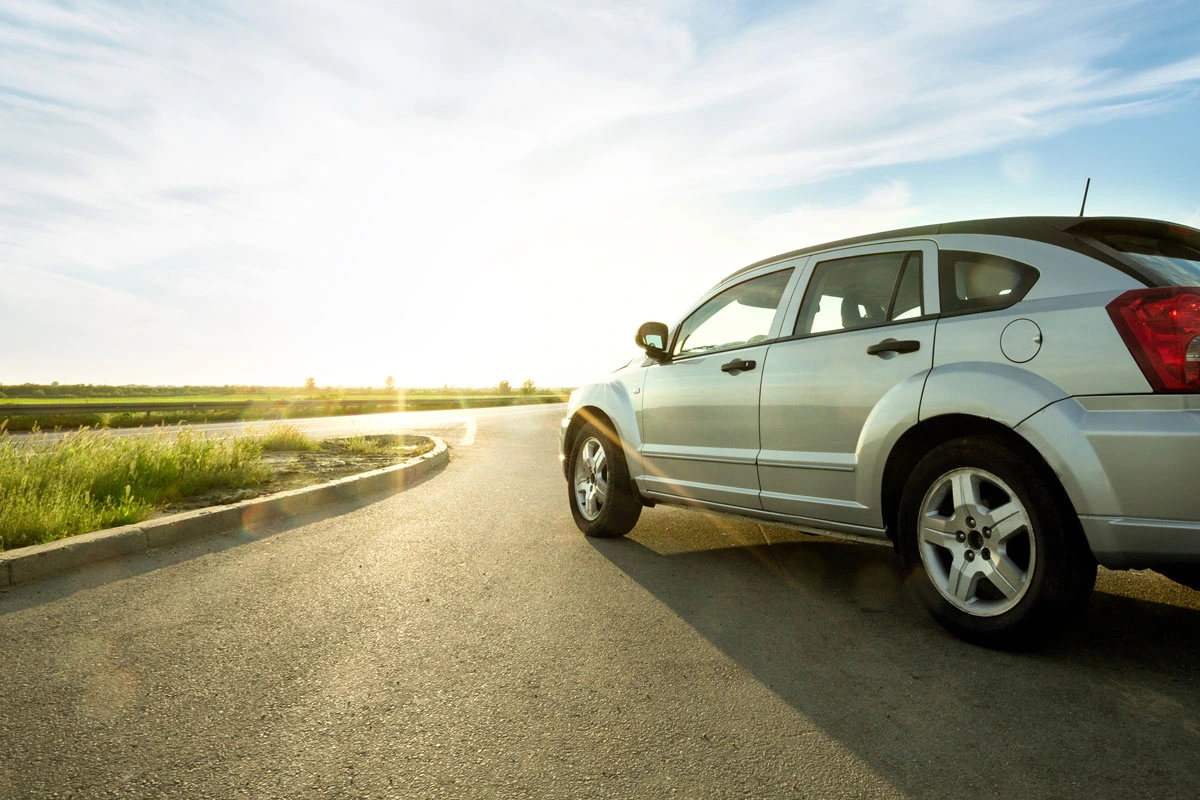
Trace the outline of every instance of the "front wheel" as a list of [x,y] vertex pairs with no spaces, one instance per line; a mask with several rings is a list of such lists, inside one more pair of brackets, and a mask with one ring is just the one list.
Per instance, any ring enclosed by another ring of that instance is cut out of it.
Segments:
[[616,438],[590,423],[583,426],[572,447],[567,469],[569,502],[576,525],[589,537],[622,537],[634,527],[640,515],[642,505],[634,495],[623,451]]
[[1049,636],[1083,608],[1095,582],[1096,566],[1071,510],[1052,492],[1026,457],[1000,438],[975,437],[949,442],[933,449],[920,461],[906,485],[901,500],[897,530],[901,554],[920,599],[942,626],[964,639],[988,646],[1008,648],[1025,647]]

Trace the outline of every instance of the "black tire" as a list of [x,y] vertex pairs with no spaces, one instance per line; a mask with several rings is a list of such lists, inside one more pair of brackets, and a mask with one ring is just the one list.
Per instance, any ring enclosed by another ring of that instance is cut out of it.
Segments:
[[[634,493],[623,451],[614,434],[588,423],[581,428],[573,443],[567,467],[568,500],[575,523],[588,537],[620,537],[633,529],[641,513],[642,505]],[[588,505],[577,493],[577,477],[581,474],[592,477],[593,482],[604,487],[603,501],[595,504],[596,517],[589,519]],[[587,462],[577,471],[588,450],[595,452],[597,446],[603,453],[603,464],[598,474],[591,470]]]
[[[1045,640],[1083,611],[1094,586],[1097,568],[1078,520],[1052,474],[1012,444],[999,437],[983,436],[954,440],[932,449],[916,466],[903,490],[896,527],[900,552],[911,584],[922,603],[942,626],[962,639],[985,646],[1006,649],[1024,649]],[[1004,523],[995,522],[1007,509],[1021,508],[1025,516],[1015,514]],[[978,497],[976,505],[958,505],[958,496]],[[984,515],[963,515],[966,508],[982,509]],[[997,525],[997,533],[986,527],[989,522]]]

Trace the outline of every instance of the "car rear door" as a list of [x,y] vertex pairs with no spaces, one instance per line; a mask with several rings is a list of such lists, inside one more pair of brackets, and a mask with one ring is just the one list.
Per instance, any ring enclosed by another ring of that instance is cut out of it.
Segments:
[[769,341],[777,336],[782,323],[781,300],[790,296],[794,270],[791,264],[767,266],[709,296],[679,325],[673,335],[670,360],[647,367],[642,400],[643,476],[639,478],[639,489],[648,496],[719,504],[740,508],[759,508],[759,486],[756,459],[760,447],[758,409],[762,367]]
[[877,530],[880,522],[875,500],[860,478],[861,458],[874,453],[862,440],[870,419],[869,435],[881,424],[888,430],[916,423],[924,377],[932,364],[937,305],[937,250],[934,242],[919,240],[842,249],[811,257],[794,325],[769,347],[762,379],[760,410],[761,446],[758,462],[762,509],[815,521]]

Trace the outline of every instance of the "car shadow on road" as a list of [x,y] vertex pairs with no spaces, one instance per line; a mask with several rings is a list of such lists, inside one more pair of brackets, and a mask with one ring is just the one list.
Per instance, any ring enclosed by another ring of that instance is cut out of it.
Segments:
[[1104,578],[1084,621],[1047,647],[1021,654],[993,651],[964,643],[943,632],[916,604],[891,549],[794,534],[789,541],[766,544],[759,525],[710,523],[696,525],[695,549],[680,550],[679,538],[645,524],[627,539],[593,541],[595,549],[674,612],[705,639],[905,793],[915,796],[1084,796],[1169,795],[1189,785],[1200,732],[1200,617],[1194,592],[1181,604],[1146,601],[1120,593],[1129,588]]

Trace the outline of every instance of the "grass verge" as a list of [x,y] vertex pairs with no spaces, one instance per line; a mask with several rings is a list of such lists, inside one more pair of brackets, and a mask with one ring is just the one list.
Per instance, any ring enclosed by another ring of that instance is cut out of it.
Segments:
[[0,551],[66,538],[78,534],[141,521],[155,514],[216,505],[308,485],[384,467],[427,452],[435,443],[426,437],[403,435],[363,435],[315,441],[295,426],[275,423],[260,436],[246,435],[230,438],[206,438],[202,433],[185,429],[172,436],[162,431],[131,437],[116,436],[105,431],[78,431],[53,440],[38,432],[27,438],[9,438],[0,423]]
[[370,454],[379,454],[387,452],[392,449],[392,445],[378,437],[369,437],[359,434],[331,441],[332,449],[347,453]]
[[162,434],[131,437],[76,433],[49,442],[37,434],[19,444],[0,435],[0,551],[45,542],[95,530],[146,520],[157,505],[213,489],[251,486],[269,479],[272,471],[261,461],[262,444],[251,437],[211,439],[184,430],[171,439]]
[[311,451],[319,449],[321,445],[295,426],[277,423],[269,426],[264,434],[256,439],[265,451]]

